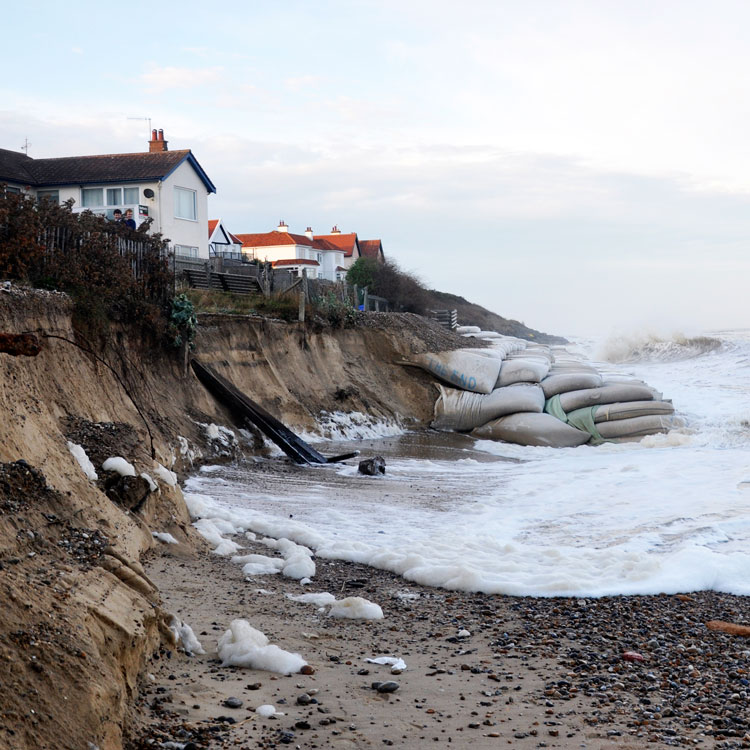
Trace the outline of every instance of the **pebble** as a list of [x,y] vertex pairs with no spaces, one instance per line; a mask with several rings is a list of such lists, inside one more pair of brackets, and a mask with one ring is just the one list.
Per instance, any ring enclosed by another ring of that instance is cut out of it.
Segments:
[[242,707],[243,703],[241,700],[235,697],[228,697],[223,703],[224,706],[231,708],[238,708]]
[[395,681],[388,681],[384,682],[376,682],[372,683],[372,687],[380,693],[392,693],[396,691],[400,688],[400,684]]

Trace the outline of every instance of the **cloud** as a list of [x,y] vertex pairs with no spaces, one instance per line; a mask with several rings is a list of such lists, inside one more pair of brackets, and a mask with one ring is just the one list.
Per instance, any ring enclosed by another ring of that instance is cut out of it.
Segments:
[[150,93],[161,93],[168,90],[179,89],[188,89],[195,88],[220,81],[223,69],[220,65],[209,68],[193,68],[169,66],[163,67],[152,65],[150,69],[140,76],[140,80],[145,84],[146,90]]
[[315,88],[317,88],[321,81],[321,76],[306,74],[304,75],[289,77],[285,79],[284,84],[287,89],[294,92],[309,90]]

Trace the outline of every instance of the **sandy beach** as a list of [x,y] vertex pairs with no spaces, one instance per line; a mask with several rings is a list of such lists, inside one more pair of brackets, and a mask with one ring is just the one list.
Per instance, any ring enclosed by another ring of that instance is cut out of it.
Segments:
[[[460,747],[577,748],[623,748],[693,746],[725,748],[750,747],[750,722],[746,711],[750,670],[750,639],[707,629],[708,621],[748,622],[750,611],[746,598],[708,592],[677,595],[589,598],[524,598],[454,592],[416,585],[393,574],[357,564],[315,558],[316,576],[308,586],[276,574],[244,578],[241,567],[226,558],[182,545],[162,544],[145,562],[148,575],[160,589],[164,606],[191,626],[207,654],[190,656],[179,650],[164,651],[149,666],[131,728],[129,749],[154,747],[154,741],[180,743],[163,747],[206,748],[268,748],[286,745],[303,748],[425,747],[445,743]],[[246,620],[284,650],[301,654],[314,673],[285,676],[247,668],[223,667],[216,653],[218,639],[237,617]],[[314,592],[363,597],[383,607],[383,620],[335,619],[311,604],[292,601],[285,596]],[[392,675],[390,667],[366,661],[383,655],[403,658],[407,669]],[[242,539],[244,553],[268,554],[268,547]],[[284,715],[262,718],[253,709],[269,703]],[[394,692],[378,692],[373,683],[397,682]],[[272,460],[265,468],[270,484],[274,473]],[[279,480],[287,471],[279,461]]]

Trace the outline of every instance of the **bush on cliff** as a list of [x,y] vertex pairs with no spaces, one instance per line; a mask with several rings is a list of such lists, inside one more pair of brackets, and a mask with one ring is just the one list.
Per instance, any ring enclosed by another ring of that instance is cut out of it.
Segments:
[[166,308],[173,289],[173,276],[166,257],[166,241],[159,235],[149,235],[147,222],[134,231],[87,211],[72,213],[72,201],[59,205],[48,200],[37,201],[29,196],[0,191],[0,278],[19,280],[41,288],[56,289],[67,293],[75,300],[74,321],[78,330],[90,337],[103,333],[110,320],[139,325],[142,331],[161,335],[166,329]]

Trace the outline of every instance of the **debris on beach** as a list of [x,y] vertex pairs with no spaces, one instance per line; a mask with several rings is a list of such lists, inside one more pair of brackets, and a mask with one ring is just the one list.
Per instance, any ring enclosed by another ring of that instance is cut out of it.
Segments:
[[674,415],[674,406],[652,387],[637,379],[606,379],[594,366],[575,357],[562,347],[552,347],[466,326],[456,329],[460,335],[491,340],[490,348],[471,348],[417,355],[408,363],[423,368],[440,380],[431,427],[438,430],[468,432],[476,437],[532,446],[571,447],[639,439],[647,435],[667,432],[685,425],[684,420]]

